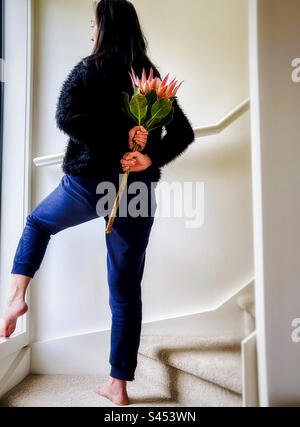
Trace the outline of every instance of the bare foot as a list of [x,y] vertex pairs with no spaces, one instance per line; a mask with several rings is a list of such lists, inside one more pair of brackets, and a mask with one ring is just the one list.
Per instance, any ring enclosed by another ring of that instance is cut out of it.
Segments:
[[19,296],[14,294],[9,298],[4,316],[4,318],[0,320],[0,337],[8,338],[15,330],[18,317],[26,313],[28,307],[26,303],[23,298]]
[[98,394],[107,398],[117,405],[127,405],[129,404],[129,400],[126,388],[126,381],[110,377],[109,382],[104,386],[100,387],[96,387],[95,392]]

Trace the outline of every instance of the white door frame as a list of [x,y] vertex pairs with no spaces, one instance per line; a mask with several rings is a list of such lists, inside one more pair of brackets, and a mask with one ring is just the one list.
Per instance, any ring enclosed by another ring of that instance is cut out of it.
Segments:
[[[31,171],[32,167],[31,142],[32,95],[33,81],[33,60],[34,0],[5,0],[5,57],[4,62],[4,99],[3,148],[1,238],[0,255],[0,281],[1,285],[0,296],[6,294],[12,277],[10,272],[16,247],[26,222],[26,218],[31,208]],[[29,344],[29,321],[30,309],[26,314],[19,319],[20,325],[19,332],[14,334],[8,339],[0,339],[0,363],[9,356],[19,351],[25,346]],[[27,292],[26,301],[30,308],[30,292]]]

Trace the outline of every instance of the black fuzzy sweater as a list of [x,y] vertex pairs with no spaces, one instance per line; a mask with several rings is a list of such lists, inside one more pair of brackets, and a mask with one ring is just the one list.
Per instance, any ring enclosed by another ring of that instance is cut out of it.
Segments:
[[[123,103],[122,91],[128,92],[131,99],[133,92],[131,80],[127,69],[115,60],[109,63],[100,72],[94,60],[87,63],[82,58],[69,73],[61,88],[56,108],[55,116],[57,127],[69,136],[62,166],[64,173],[78,176],[99,178],[111,176],[117,176],[124,173],[120,161],[124,154],[130,150],[128,143],[128,133],[131,128],[137,125],[131,118],[126,116],[121,110]],[[166,126],[166,134],[162,137],[162,127],[149,132],[147,143],[142,153],[148,154],[153,164],[145,170],[138,172],[130,172],[130,175],[137,175],[149,178],[151,181],[158,182],[161,177],[161,168],[184,152],[190,143],[196,139],[191,124],[180,106],[176,98],[173,103],[174,109],[174,117],[172,122]],[[151,67],[144,63],[145,70],[148,77]]]

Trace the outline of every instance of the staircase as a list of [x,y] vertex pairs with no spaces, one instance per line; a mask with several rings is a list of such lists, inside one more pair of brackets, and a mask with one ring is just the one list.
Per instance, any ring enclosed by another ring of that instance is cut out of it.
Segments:
[[[233,334],[206,336],[142,334],[138,356],[138,363],[136,371],[136,378],[156,389],[158,393],[183,405],[208,407],[213,406],[242,406],[242,374],[241,343],[243,337]],[[237,305],[242,311],[242,317],[244,324],[244,338],[255,329],[255,314],[253,289],[238,296],[235,301]]]
[[156,388],[159,394],[185,405],[196,406],[242,406],[241,359],[241,345],[239,340],[229,336],[212,337],[152,335],[142,335],[139,350],[136,377]]
[[[252,398],[252,382],[256,375],[248,355],[246,359],[248,376],[243,376],[242,363],[245,368],[245,361],[242,357],[242,342],[255,329],[255,309],[252,283],[214,310],[182,317],[144,324],[139,347],[137,367],[135,373],[135,381],[127,383],[132,406],[174,406],[229,407],[245,406],[243,398],[247,404]],[[0,400],[0,406],[115,406],[107,400],[92,392],[94,385],[106,384],[108,374],[90,375],[82,369],[81,375],[75,372],[65,375],[30,375]],[[78,346],[77,340],[73,345]],[[200,335],[197,331],[204,331]]]

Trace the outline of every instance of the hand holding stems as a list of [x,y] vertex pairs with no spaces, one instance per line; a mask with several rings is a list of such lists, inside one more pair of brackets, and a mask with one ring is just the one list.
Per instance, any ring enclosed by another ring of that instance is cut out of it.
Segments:
[[130,150],[133,150],[134,146],[134,142],[139,144],[140,146],[138,150],[141,151],[144,149],[147,142],[147,138],[149,133],[144,127],[145,126],[134,126],[129,132],[129,146]]
[[[134,151],[125,153],[123,157],[120,161],[122,165],[123,171],[126,172],[130,167],[130,171],[135,172],[141,171],[147,169],[152,163],[150,158],[147,154],[143,155],[140,151],[142,151],[145,147],[147,142],[148,132],[143,126],[134,126],[129,132],[129,148]],[[136,144],[138,148],[134,150]]]
[[123,171],[125,172],[122,180],[120,186],[113,208],[112,213],[109,218],[106,229],[106,234],[110,233],[112,228],[114,216],[115,216],[127,181],[128,176],[130,171],[140,171],[145,169],[149,167],[152,163],[150,157],[141,153],[145,146],[147,142],[148,131],[142,126],[136,126],[129,131],[129,148],[133,147],[131,152],[126,152],[120,162],[122,165]]

